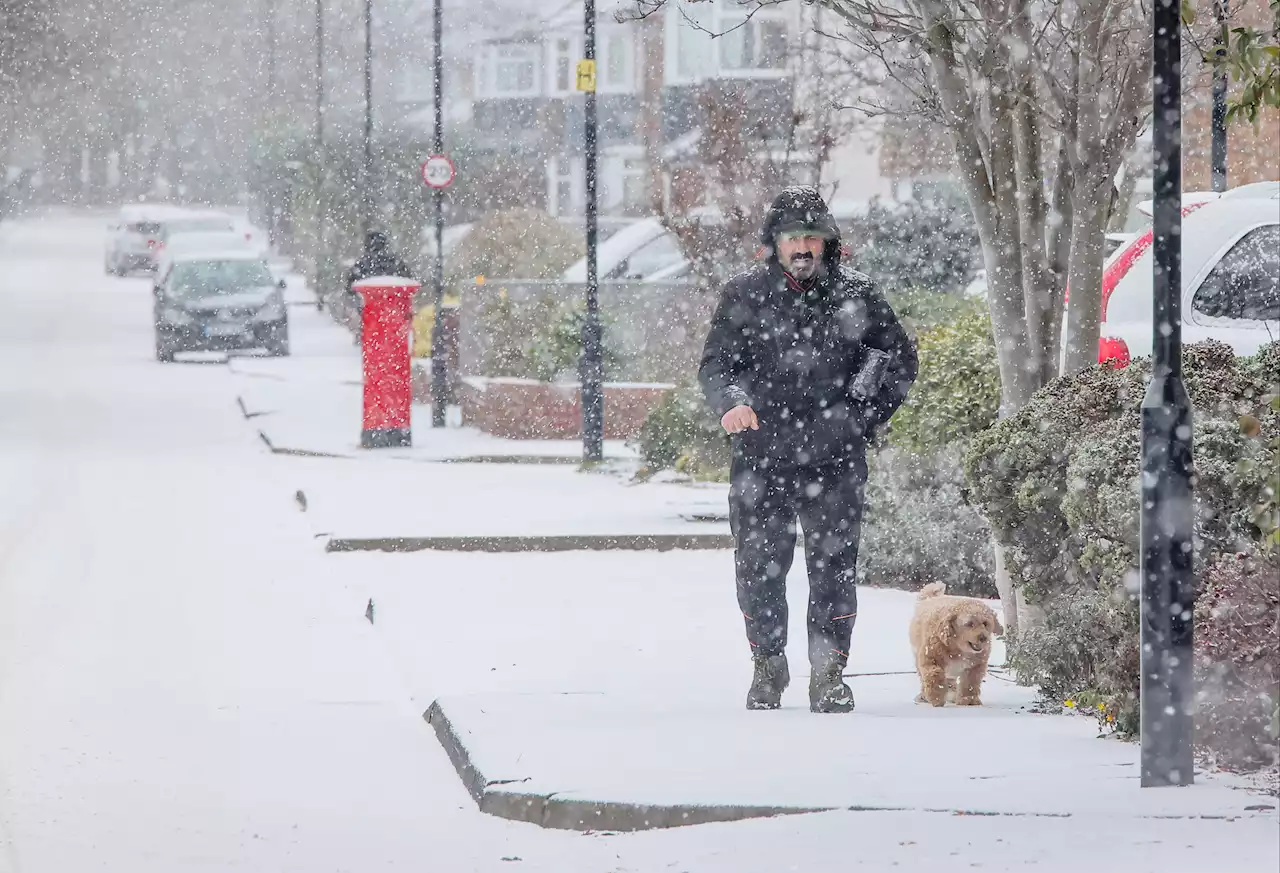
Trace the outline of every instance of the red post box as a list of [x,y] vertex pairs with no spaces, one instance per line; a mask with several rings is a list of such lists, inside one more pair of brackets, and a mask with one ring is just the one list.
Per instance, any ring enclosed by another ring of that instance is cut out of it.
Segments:
[[412,299],[421,284],[409,278],[381,276],[357,281],[352,288],[362,299],[363,405],[362,448],[405,447],[411,445],[411,410],[412,398],[410,352],[412,324]]

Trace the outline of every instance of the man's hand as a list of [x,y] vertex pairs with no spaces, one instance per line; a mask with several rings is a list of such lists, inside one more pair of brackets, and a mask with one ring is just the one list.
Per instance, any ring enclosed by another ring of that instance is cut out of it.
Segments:
[[732,409],[723,416],[721,420],[722,427],[730,434],[736,434],[749,428],[755,430],[759,429],[758,419],[753,409],[746,405],[740,405]]

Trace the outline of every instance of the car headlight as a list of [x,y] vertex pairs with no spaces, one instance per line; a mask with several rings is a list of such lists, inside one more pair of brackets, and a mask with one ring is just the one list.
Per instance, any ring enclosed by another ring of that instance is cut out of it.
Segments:
[[253,317],[255,321],[278,321],[285,318],[285,308],[282,294],[275,293],[270,296],[262,307],[255,313]]
[[162,313],[162,317],[164,321],[171,324],[184,325],[189,325],[195,323],[191,315],[179,308],[168,306],[163,309]]

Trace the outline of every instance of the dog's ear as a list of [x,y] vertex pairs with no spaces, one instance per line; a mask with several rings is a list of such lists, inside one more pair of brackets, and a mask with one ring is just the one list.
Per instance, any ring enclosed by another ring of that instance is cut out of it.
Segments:
[[959,613],[952,613],[949,618],[947,623],[948,635],[948,639],[955,639],[959,633],[958,623],[961,617]]

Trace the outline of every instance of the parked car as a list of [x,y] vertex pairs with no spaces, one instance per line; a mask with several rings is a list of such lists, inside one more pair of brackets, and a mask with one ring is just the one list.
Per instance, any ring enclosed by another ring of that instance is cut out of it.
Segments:
[[288,316],[283,296],[285,282],[274,280],[265,260],[251,252],[233,250],[220,252],[190,252],[167,259],[165,269],[154,286],[155,357],[162,362],[172,362],[176,353],[190,351],[220,351],[261,348],[274,357],[289,354]]
[[[597,247],[597,275],[600,280],[638,280],[680,261],[682,257],[677,240],[657,218],[647,218],[631,223],[606,239]],[[571,283],[585,283],[587,279],[587,266],[585,256],[562,273],[562,280]]]
[[180,235],[212,233],[237,233],[235,220],[227,213],[199,210],[187,210],[179,214],[160,221],[155,243],[151,248],[150,270],[155,271],[166,248]]
[[109,274],[123,276],[140,269],[149,269],[152,263],[150,254],[157,244],[163,222],[186,212],[169,204],[131,204],[122,207],[116,219],[109,225],[104,256],[104,271]]
[[[1184,201],[1182,231],[1182,338],[1187,343],[1212,338],[1228,343],[1239,355],[1251,354],[1267,341],[1280,340],[1280,185],[1266,184],[1231,191],[1213,199],[1197,197]],[[1132,356],[1149,356],[1153,349],[1153,267],[1152,232],[1149,228],[1108,258],[1104,267],[1102,294],[1103,306],[1099,360],[1126,364]]]
[[197,253],[224,252],[242,252],[265,258],[265,254],[251,243],[242,232],[221,230],[219,231],[207,231],[185,232],[171,234],[156,255],[156,267],[158,275],[164,274],[174,259]]

